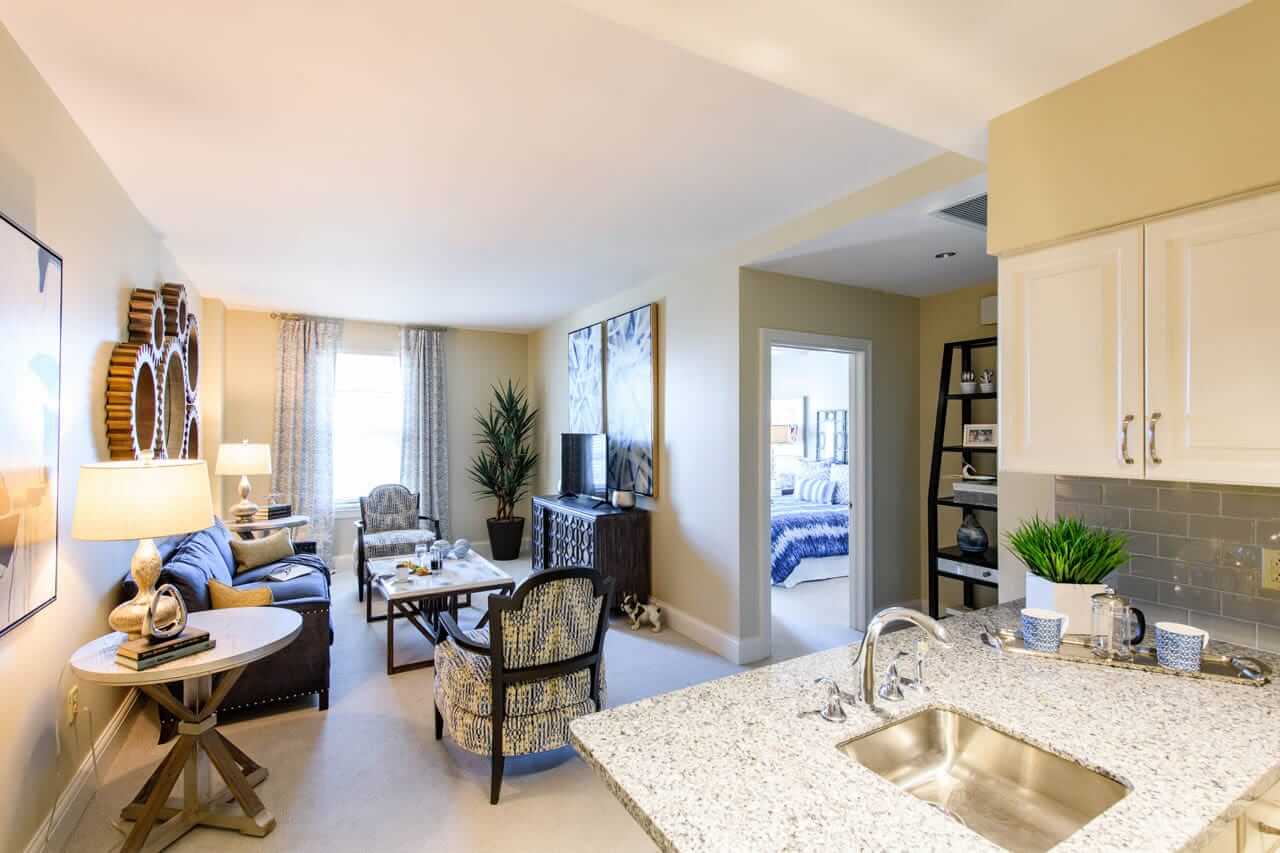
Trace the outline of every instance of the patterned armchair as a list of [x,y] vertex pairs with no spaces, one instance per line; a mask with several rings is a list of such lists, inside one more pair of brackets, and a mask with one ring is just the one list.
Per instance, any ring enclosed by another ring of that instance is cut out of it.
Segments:
[[589,568],[550,569],[530,576],[509,595],[491,595],[488,600],[489,629],[463,631],[449,614],[442,614],[441,623],[448,637],[435,647],[435,737],[440,741],[445,730],[459,747],[475,754],[491,756],[491,804],[498,803],[505,758],[557,749],[569,743],[569,722],[603,708],[606,692],[603,651],[614,581]]
[[[361,520],[356,523],[357,543],[356,564],[359,600],[363,601],[369,593],[372,580],[367,567],[368,560],[401,555],[412,555],[417,544],[430,544],[441,535],[440,520],[420,514],[420,497],[399,483],[376,486],[368,496],[359,499]],[[431,522],[432,529],[422,529],[422,521]]]

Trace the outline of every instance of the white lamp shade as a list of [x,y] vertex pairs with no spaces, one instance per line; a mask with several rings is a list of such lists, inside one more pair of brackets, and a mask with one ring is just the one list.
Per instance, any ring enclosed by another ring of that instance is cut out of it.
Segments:
[[272,473],[270,445],[261,443],[251,443],[247,442],[222,444],[219,448],[215,469],[218,476],[233,475],[268,475]]
[[211,492],[206,463],[202,460],[142,461],[88,464],[81,466],[71,535],[81,540],[134,540],[181,534],[203,529],[213,524]]

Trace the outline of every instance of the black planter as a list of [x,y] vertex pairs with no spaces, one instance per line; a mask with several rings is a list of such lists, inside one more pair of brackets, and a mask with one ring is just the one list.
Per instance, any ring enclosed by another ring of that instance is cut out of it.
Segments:
[[509,519],[488,518],[487,523],[493,560],[498,561],[509,561],[519,558],[525,521],[522,516]]

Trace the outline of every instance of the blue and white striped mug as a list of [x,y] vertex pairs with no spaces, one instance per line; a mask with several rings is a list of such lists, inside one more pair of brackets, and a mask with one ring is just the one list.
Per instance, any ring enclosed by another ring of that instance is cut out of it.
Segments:
[[1201,668],[1201,654],[1210,640],[1208,631],[1185,624],[1169,622],[1157,622],[1155,628],[1157,661],[1161,666],[1171,669],[1188,672],[1198,672]]
[[1057,652],[1067,631],[1069,620],[1065,614],[1047,609],[1028,608],[1021,610],[1021,630],[1024,647],[1031,650],[1045,652]]

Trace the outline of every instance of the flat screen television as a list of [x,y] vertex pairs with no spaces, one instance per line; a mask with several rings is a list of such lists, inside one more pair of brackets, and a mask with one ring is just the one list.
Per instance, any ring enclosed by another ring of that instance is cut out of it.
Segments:
[[607,444],[605,435],[596,433],[562,433],[562,464],[560,497],[590,497],[605,499],[608,491],[607,476]]

